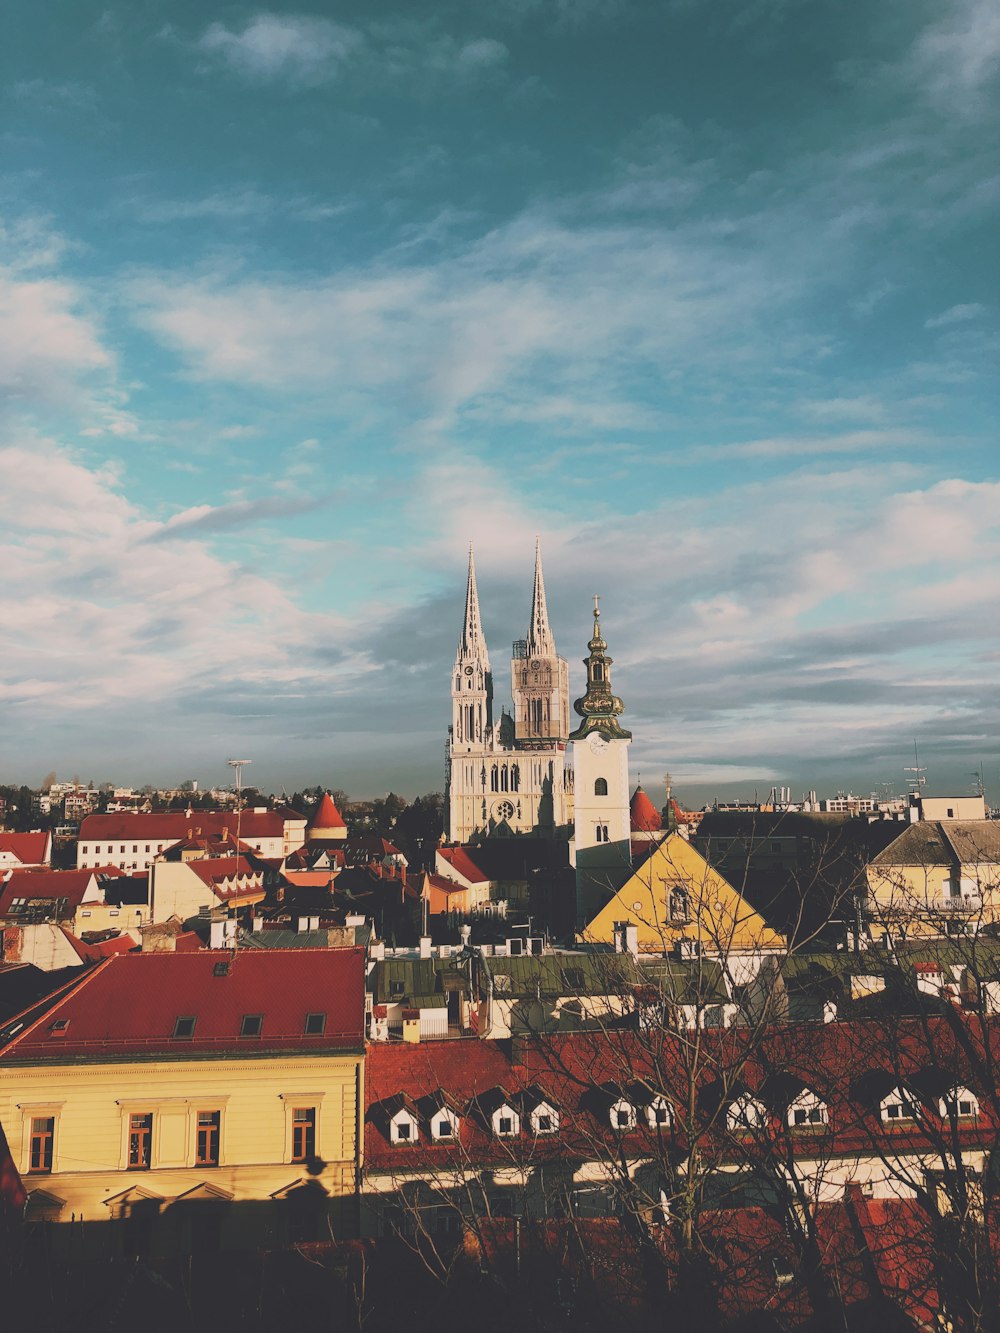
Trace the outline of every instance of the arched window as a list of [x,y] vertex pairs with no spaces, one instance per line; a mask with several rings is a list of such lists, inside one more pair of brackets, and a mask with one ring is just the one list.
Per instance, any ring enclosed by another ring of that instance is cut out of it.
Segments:
[[500,770],[500,787],[502,791],[509,791],[509,777],[507,764],[504,764]]
[[511,790],[515,792],[519,791],[519,767],[516,763],[511,765]]
[[606,778],[600,777],[595,780],[594,787],[594,792],[595,796],[608,796],[608,784]]
[[597,843],[609,843],[609,830],[607,825],[603,824],[598,824],[596,827],[596,834],[595,839]]
[[493,764],[491,770],[491,791],[499,791],[499,779],[498,768],[496,764]]

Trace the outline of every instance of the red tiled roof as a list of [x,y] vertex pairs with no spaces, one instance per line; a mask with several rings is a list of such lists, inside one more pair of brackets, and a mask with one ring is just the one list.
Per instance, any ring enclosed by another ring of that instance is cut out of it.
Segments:
[[10,915],[13,900],[17,898],[34,899],[66,899],[68,911],[73,912],[84,901],[101,901],[100,896],[96,894],[89,900],[85,897],[94,877],[94,872],[90,870],[37,870],[25,868],[12,870],[0,895],[0,917]]
[[[238,1051],[242,1057],[288,1051],[319,1054],[363,1048],[365,953],[359,949],[240,951],[203,950],[191,953],[124,953],[102,962],[40,1020],[28,1026],[0,1051],[0,1063],[62,1062],[83,1057],[114,1059],[228,1055]],[[239,1038],[243,1015],[263,1015],[261,1037]],[[327,1013],[325,1032],[318,1036],[304,1036],[306,1013]],[[191,1039],[173,1038],[178,1016],[197,1019]],[[68,1020],[69,1026],[56,1037],[50,1030],[55,1020]]]
[[0,855],[7,853],[15,857],[23,865],[45,865],[47,861],[50,835],[46,831],[26,833],[0,833]]
[[[236,811],[213,811],[195,810],[189,814],[185,811],[146,813],[127,812],[89,815],[81,822],[79,842],[122,841],[144,839],[164,842],[199,836],[218,838],[224,828],[234,837],[237,826]],[[260,812],[245,809],[239,818],[241,837],[246,838],[282,837],[287,821],[302,821],[304,817],[293,811],[279,809]]]
[[330,794],[326,792],[322,797],[308,825],[311,836],[316,836],[312,831],[318,829],[338,829],[347,827]]
[[447,894],[458,893],[467,893],[471,891],[469,886],[439,875],[427,874],[427,885]]
[[209,857],[188,861],[187,867],[221,899],[230,899],[242,894],[251,894],[263,891],[263,875],[246,857]]
[[456,873],[473,883],[489,883],[489,879],[476,864],[465,847],[461,846],[445,847],[438,849],[438,854]]
[[662,822],[661,815],[641,786],[637,786],[630,803],[630,827],[633,832],[654,832],[662,829]]

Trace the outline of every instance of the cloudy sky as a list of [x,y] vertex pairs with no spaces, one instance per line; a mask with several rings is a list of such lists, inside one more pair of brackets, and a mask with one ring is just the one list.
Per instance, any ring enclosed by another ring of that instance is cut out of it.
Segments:
[[257,6],[220,0],[8,0],[0,65],[0,541],[2,620],[0,779],[37,782],[47,770],[124,782],[224,779],[227,755],[249,755],[265,788],[319,781],[362,794],[439,788],[469,540],[473,540],[499,695],[508,693],[510,641],[527,631],[534,535],[541,535],[554,630],[579,686],[593,592],[598,592],[634,739],[631,768],[652,791],[668,768],[691,803],[784,783],[798,790],[901,786],[916,737],[932,790],[967,791],[981,759],[992,796],[1000,800],[1000,453],[997,418],[1000,11],[993,0],[413,0]]

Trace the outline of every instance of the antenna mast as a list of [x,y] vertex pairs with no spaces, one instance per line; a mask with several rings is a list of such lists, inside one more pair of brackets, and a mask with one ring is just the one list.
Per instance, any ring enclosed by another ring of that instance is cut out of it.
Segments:
[[904,772],[914,775],[908,779],[908,783],[912,790],[912,795],[919,795],[921,790],[926,784],[926,778],[927,768],[919,765],[919,760],[916,740],[914,740],[914,766],[904,768]]

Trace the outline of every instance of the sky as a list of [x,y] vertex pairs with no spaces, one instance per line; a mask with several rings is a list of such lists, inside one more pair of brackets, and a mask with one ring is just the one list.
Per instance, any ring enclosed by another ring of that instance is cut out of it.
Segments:
[[410,0],[258,6],[212,0],[7,0],[0,68],[0,780],[36,783],[49,771],[126,784],[227,781],[226,757],[252,757],[248,778],[273,791],[321,782],[357,796],[439,790],[470,540],[500,703],[509,696],[509,644],[527,633],[535,535],[541,539],[552,626],[578,696],[595,592],[632,733],[632,777],[695,804],[769,789],[903,790],[915,739],[931,792],[967,793],[982,762],[988,796],[1000,802],[1000,451],[997,428],[1000,9],[988,0]]

